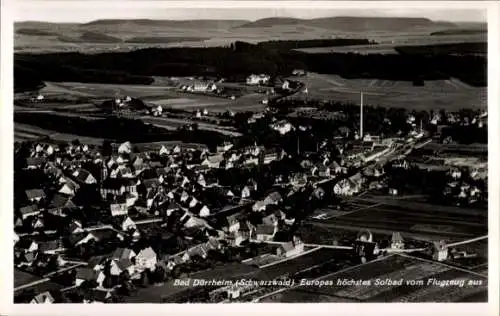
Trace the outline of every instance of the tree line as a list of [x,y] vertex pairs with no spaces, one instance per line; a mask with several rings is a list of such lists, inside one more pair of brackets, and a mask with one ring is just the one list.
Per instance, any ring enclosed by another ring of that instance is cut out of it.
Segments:
[[255,45],[243,42],[236,42],[226,47],[190,48],[186,47],[168,48],[149,48],[126,52],[109,52],[97,54],[69,53],[56,53],[36,54],[20,53],[14,55],[14,69],[15,91],[35,89],[47,81],[65,81],[132,84],[151,84],[154,80],[151,76],[207,76],[224,77],[229,80],[242,81],[251,73],[266,73],[272,75],[290,75],[293,70],[298,68],[325,74],[337,74],[347,78],[369,78],[389,80],[421,81],[426,80],[448,79],[454,77],[474,86],[486,86],[486,57],[474,54],[470,55],[471,46],[454,46],[438,54],[428,54],[432,47],[425,49],[416,49],[410,54],[373,54],[365,55],[350,53],[326,53],[310,54],[284,48],[331,43],[321,42],[301,41],[266,42]]

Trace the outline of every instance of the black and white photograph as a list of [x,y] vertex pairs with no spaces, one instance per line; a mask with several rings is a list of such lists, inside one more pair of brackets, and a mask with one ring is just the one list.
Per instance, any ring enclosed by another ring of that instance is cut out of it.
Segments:
[[20,1],[11,5],[13,39],[12,128],[12,178],[12,205],[1,209],[10,214],[14,240],[7,242],[6,252],[13,252],[13,262],[4,262],[13,272],[13,304],[247,303],[486,303],[499,293],[489,292],[489,216],[498,217],[498,209],[488,208],[488,124],[488,7],[485,3],[463,8],[453,3],[381,6],[372,1],[366,6],[315,6],[313,1],[294,6],[289,4],[230,6],[220,2],[207,6],[171,6],[162,1],[128,2],[102,1],[102,8],[93,1]]

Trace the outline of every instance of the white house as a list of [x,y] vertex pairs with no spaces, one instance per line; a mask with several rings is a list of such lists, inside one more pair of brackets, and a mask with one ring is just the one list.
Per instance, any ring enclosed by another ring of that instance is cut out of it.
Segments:
[[271,76],[263,74],[257,75],[253,74],[249,76],[248,76],[246,80],[246,83],[249,85],[259,85],[268,84]]
[[157,256],[153,249],[152,250],[151,246],[140,251],[137,255],[135,259],[136,261],[136,267],[139,269],[146,270],[144,269],[149,269],[154,271],[157,261]]
[[122,223],[122,229],[123,231],[127,231],[131,229],[136,229],[137,227],[134,221],[127,216],[125,220]]
[[110,205],[110,209],[112,216],[118,216],[127,215],[128,213],[128,208],[126,203],[114,203]]
[[122,144],[121,144],[118,149],[118,153],[121,154],[130,154],[132,151],[132,146],[130,142],[126,142]]
[[285,120],[282,120],[270,125],[270,127],[273,129],[277,131],[282,135],[284,135],[293,130],[294,130],[294,126],[289,122]]
[[186,90],[192,92],[213,92],[217,90],[217,86],[212,82],[208,82],[198,81],[193,84],[186,87]]
[[249,186],[244,186],[242,190],[241,191],[241,198],[243,199],[247,199],[251,197],[251,191]]
[[167,155],[171,152],[163,145],[162,145],[159,151],[159,155],[161,156],[163,155]]
[[202,217],[206,217],[210,215],[210,211],[208,207],[205,205],[200,209],[199,216]]

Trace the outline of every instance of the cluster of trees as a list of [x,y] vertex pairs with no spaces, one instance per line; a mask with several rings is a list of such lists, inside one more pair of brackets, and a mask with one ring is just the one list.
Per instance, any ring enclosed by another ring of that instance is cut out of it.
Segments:
[[473,85],[486,86],[486,56],[467,55],[472,52],[476,53],[482,49],[480,44],[467,44],[442,48],[441,46],[416,49],[400,48],[406,54],[396,55],[369,54],[369,55],[333,53],[309,54],[285,49],[314,45],[336,45],[357,43],[362,45],[363,41],[337,39],[332,42],[328,40],[266,42],[255,45],[242,42],[236,42],[227,47],[195,48],[150,48],[127,52],[112,52],[88,55],[79,53],[15,54],[14,61],[14,72],[15,86],[18,91],[34,89],[45,81],[101,82],[135,84],[149,84],[154,81],[153,76],[222,76],[232,80],[243,80],[251,73],[266,73],[272,75],[287,75],[297,68],[328,74],[338,74],[347,78],[376,78],[390,80],[407,80],[411,81],[456,78]]
[[143,123],[141,120],[119,117],[108,117],[103,119],[89,120],[78,117],[70,117],[45,113],[15,113],[14,118],[16,122],[28,124],[55,131],[83,136],[112,139],[119,142],[129,141],[135,143],[174,140],[182,141],[188,143],[203,143],[213,148],[222,143],[225,138],[222,134],[216,132],[193,129],[183,129],[175,131],[171,131],[148,124]]
[[478,128],[474,125],[470,125],[466,126],[457,125],[444,128],[441,131],[441,141],[446,142],[447,140],[458,143],[462,144],[483,143],[488,144],[488,128]]
[[371,41],[367,39],[344,39],[340,38],[338,39],[323,39],[301,40],[281,40],[261,42],[256,45],[258,46],[267,49],[286,50],[306,48],[321,47],[347,46],[354,45],[361,45],[378,44],[374,41]]

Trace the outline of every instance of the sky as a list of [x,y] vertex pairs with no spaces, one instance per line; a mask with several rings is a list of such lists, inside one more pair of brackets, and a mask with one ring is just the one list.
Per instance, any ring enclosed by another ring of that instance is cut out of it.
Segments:
[[312,18],[338,16],[372,16],[425,17],[433,20],[473,22],[486,22],[487,13],[484,9],[467,7],[458,8],[461,4],[453,3],[455,9],[449,9],[450,3],[443,3],[439,4],[427,2],[424,7],[420,4],[401,2],[389,4],[371,3],[363,3],[363,8],[352,8],[354,2],[335,2],[328,4],[329,8],[316,5],[311,9],[313,1],[303,2],[298,4],[276,1],[264,3],[252,4],[241,2],[231,2],[232,8],[227,8],[230,3],[221,1],[217,2],[211,1],[203,3],[199,1],[177,1],[173,3],[164,1],[124,1],[108,0],[104,1],[70,0],[49,1],[37,0],[12,0],[15,4],[13,11],[13,17],[15,21],[37,21],[82,23],[100,19],[130,19],[134,18],[143,19],[187,20],[192,19],[236,19],[255,20],[270,17],[291,17],[308,19]]

